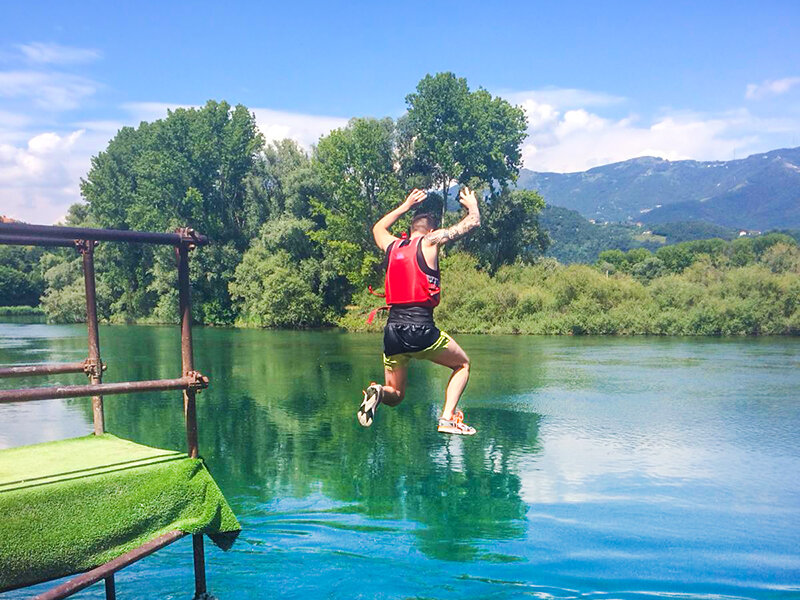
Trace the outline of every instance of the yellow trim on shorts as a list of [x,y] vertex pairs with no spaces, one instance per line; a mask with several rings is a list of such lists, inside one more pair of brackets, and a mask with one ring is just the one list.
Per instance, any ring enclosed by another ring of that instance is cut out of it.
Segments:
[[424,360],[431,360],[442,350],[446,349],[453,338],[444,331],[440,331],[440,336],[432,345],[420,351],[397,354],[388,357],[383,353],[383,363],[385,368],[390,370],[399,366],[407,366],[411,359]]

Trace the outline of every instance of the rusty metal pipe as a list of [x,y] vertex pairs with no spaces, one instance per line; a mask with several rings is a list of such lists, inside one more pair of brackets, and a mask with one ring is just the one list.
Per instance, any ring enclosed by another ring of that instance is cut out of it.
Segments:
[[[84,276],[88,343],[87,373],[91,385],[97,385],[102,383],[102,363],[100,357],[98,325],[96,298],[96,280],[93,256],[94,257],[95,240],[83,240],[77,246],[82,258]],[[101,435],[105,432],[103,400],[101,395],[92,396],[93,422],[94,435]]]
[[195,599],[201,599],[206,598],[207,588],[205,568],[204,545],[203,534],[193,534],[192,538],[193,544],[193,553],[195,584]]
[[36,225],[20,223],[0,223],[0,236],[37,238],[43,240],[62,240],[89,239],[103,241],[112,241],[168,245],[177,246],[183,243],[190,243],[198,246],[208,244],[207,237],[187,228],[180,233],[163,233],[122,230]]
[[[179,305],[181,336],[181,347],[182,371],[184,375],[193,371],[193,347],[191,323],[192,319],[188,254],[189,248],[184,244],[175,249],[178,267]],[[191,458],[196,458],[199,452],[197,428],[195,391],[187,388],[184,392],[184,410],[187,439],[187,452]]]
[[86,572],[37,596],[32,600],[60,600],[68,597],[112,575],[116,572],[168,545],[176,541],[185,535],[182,531],[175,530],[162,535],[96,568]]
[[87,364],[84,360],[79,362],[26,365],[19,365],[11,367],[4,367],[0,368],[0,378],[21,377],[27,376],[48,375],[71,373],[83,373]]
[[38,237],[25,236],[7,235],[0,234],[0,245],[42,246],[55,247],[70,247],[74,246],[75,240],[71,239],[45,239]]
[[106,600],[116,600],[116,591],[114,575],[113,573],[106,577],[105,578],[105,588]]
[[[188,244],[183,244],[175,248],[178,269],[179,301],[182,368],[184,376],[194,372],[193,354],[191,295],[189,271],[189,258],[188,253],[190,248]],[[199,455],[196,406],[196,389],[188,388],[183,391],[184,407],[188,452],[189,457],[195,458]],[[195,585],[195,598],[205,598],[207,594],[207,588],[203,539],[201,534],[194,534],[193,539],[193,550]]]
[[206,387],[208,379],[197,373],[193,373],[188,376],[176,379],[151,380],[132,382],[107,383],[92,385],[52,386],[48,387],[4,390],[0,390],[0,403],[84,397],[90,397],[97,394],[108,395],[175,390],[196,389]]

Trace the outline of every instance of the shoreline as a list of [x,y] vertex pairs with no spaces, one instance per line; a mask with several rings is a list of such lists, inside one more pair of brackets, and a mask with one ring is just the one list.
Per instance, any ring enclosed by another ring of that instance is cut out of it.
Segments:
[[[770,332],[748,333],[705,333],[693,332],[677,333],[658,331],[642,331],[632,332],[622,331],[600,332],[596,331],[532,332],[509,330],[500,328],[489,331],[464,329],[442,326],[437,323],[440,328],[454,335],[534,337],[602,337],[637,338],[642,337],[665,338],[707,338],[732,339],[776,337],[781,338],[800,338],[800,333],[790,332],[778,333]],[[265,327],[243,324],[208,324],[194,323],[195,327],[214,329],[253,330],[297,332],[322,332],[373,335],[380,335],[383,331],[383,323],[363,328],[350,328],[339,325],[332,325],[300,328],[278,327]],[[27,324],[66,325],[79,325],[84,321],[67,322],[47,321],[40,307],[31,307],[31,312],[7,313],[0,306],[0,322]],[[100,324],[104,326],[125,326],[176,327],[178,322],[160,322],[149,320],[136,320],[125,322],[115,322],[101,319]],[[26,318],[36,319],[28,323],[24,322]]]

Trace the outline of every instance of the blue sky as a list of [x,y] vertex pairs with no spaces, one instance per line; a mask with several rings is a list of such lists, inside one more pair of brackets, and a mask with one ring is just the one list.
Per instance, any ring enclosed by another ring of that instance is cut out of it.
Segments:
[[91,156],[102,150],[119,127],[164,116],[168,107],[198,105],[213,97],[251,107],[266,138],[294,137],[308,148],[318,137],[354,116],[401,116],[405,97],[425,74],[449,70],[526,108],[531,126],[524,150],[526,168],[569,172],[648,153],[670,159],[724,160],[774,148],[800,145],[800,2],[565,2],[407,2],[402,4],[354,2],[106,2],[6,2],[0,22],[0,213],[36,222],[52,222],[63,216],[69,204],[79,199],[78,182],[88,169]]

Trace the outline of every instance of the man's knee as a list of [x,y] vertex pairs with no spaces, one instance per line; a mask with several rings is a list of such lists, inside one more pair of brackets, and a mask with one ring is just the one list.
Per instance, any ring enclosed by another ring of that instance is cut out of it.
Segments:
[[457,369],[461,370],[462,369],[468,372],[470,369],[471,362],[469,357],[465,354],[463,360],[460,365],[457,366]]

